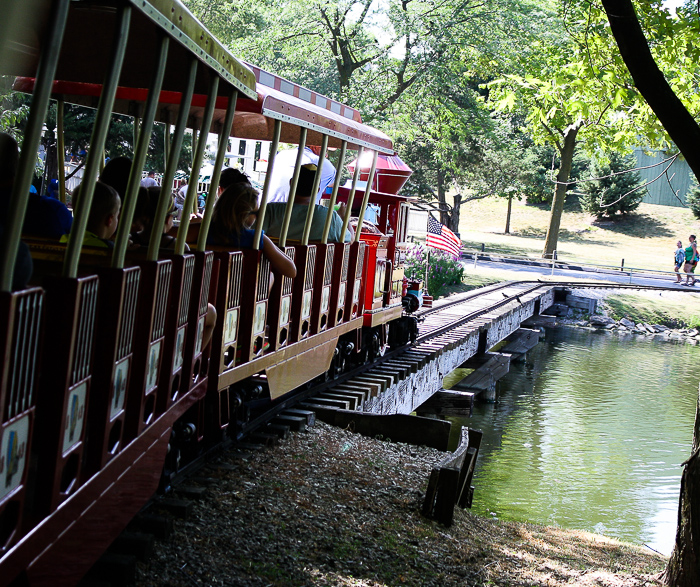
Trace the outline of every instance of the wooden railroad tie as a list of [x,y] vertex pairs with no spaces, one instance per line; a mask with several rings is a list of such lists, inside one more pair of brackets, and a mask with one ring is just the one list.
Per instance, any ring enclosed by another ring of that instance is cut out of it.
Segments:
[[463,508],[471,507],[474,489],[471,485],[475,466],[482,438],[482,432],[462,427],[461,440],[457,450],[432,468],[422,512],[426,517],[434,519],[448,527],[452,524],[454,516],[454,506],[458,505]]

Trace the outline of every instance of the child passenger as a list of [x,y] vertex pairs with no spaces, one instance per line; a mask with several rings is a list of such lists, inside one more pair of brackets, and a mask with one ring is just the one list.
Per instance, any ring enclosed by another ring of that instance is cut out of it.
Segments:
[[[115,243],[111,240],[116,231],[119,219],[121,200],[115,189],[98,180],[95,185],[93,197],[83,242],[83,246],[102,248],[113,248]],[[75,194],[76,202],[81,196],[83,183],[77,189]],[[61,242],[67,242],[69,235],[61,236]]]
[[[216,203],[212,217],[207,243],[211,245],[226,246],[234,248],[253,248],[253,242],[255,231],[252,227],[256,220],[258,209],[258,192],[249,183],[235,183],[226,188]],[[274,270],[287,277],[294,278],[296,274],[296,268],[294,262],[281,251],[263,232],[261,236],[260,248]]]
[[[138,198],[131,227],[131,238],[134,243],[143,246],[148,246],[153,228],[153,221],[155,217],[161,190],[160,186],[148,188],[139,188]],[[175,237],[168,234],[173,226],[174,214],[176,210],[175,204],[171,196],[170,202],[163,225],[160,247],[173,249],[176,241]],[[189,247],[185,244],[185,250],[189,252]]]

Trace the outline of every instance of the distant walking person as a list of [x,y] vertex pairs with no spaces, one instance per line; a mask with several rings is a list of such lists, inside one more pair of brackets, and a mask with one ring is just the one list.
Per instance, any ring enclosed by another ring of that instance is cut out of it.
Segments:
[[684,249],[682,245],[682,241],[679,240],[677,243],[677,248],[674,255],[674,270],[677,275],[676,283],[682,283],[682,277],[680,274],[680,268],[684,265],[685,261],[685,253]]
[[685,249],[685,259],[684,272],[686,273],[687,277],[685,285],[690,286],[694,286],[696,281],[693,275],[698,262],[698,249],[695,235],[690,235],[689,240],[690,244]]

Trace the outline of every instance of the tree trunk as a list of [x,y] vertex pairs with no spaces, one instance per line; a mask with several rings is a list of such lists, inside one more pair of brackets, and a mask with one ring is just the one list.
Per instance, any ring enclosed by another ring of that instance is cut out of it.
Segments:
[[444,182],[444,174],[441,170],[437,170],[437,195],[439,204],[440,218],[440,222],[444,225],[450,227],[450,215],[446,201],[445,187]]
[[458,194],[454,196],[454,203],[452,212],[451,217],[451,221],[448,226],[455,234],[459,236],[460,209],[462,196]]
[[561,160],[561,164],[557,176],[555,190],[550,217],[550,225],[547,232],[543,254],[543,258],[552,258],[557,248],[559,230],[565,201],[572,164],[573,156],[575,151],[576,139],[577,134],[580,128],[580,122],[567,128],[564,135],[564,142],[560,152]]
[[700,151],[697,147],[700,142],[700,127],[670,86],[655,62],[630,0],[603,0],[603,5],[622,57],[638,89],[685,158],[697,178],[700,178]]
[[696,413],[691,457],[685,462],[681,480],[680,497],[678,513],[678,525],[674,549],[662,578],[664,584],[674,587],[696,587],[700,574],[700,505],[700,396],[699,396]]
[[512,208],[512,201],[513,197],[511,194],[508,198],[507,214],[506,221],[505,230],[505,234],[510,234],[510,224]]

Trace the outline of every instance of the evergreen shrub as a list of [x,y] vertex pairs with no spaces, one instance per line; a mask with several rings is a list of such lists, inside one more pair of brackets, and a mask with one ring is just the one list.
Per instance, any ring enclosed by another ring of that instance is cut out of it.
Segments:
[[591,177],[596,178],[581,183],[579,199],[583,209],[601,219],[605,217],[613,218],[619,213],[624,215],[637,209],[647,192],[645,187],[632,192],[642,184],[642,178],[638,171],[625,171],[634,169],[636,165],[636,159],[632,153],[626,156],[618,153],[612,153],[608,162],[595,161],[591,168]]
[[696,218],[700,218],[700,186],[698,186],[697,181],[693,179],[689,190],[686,194],[686,202],[688,206],[691,210],[693,214]]

